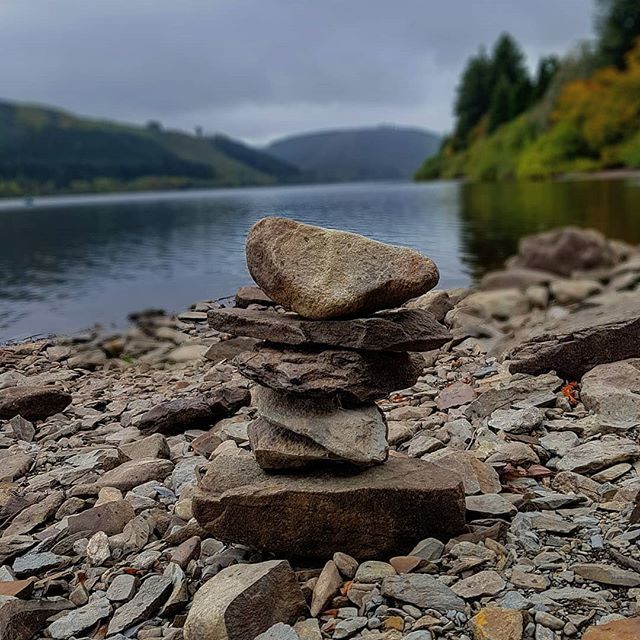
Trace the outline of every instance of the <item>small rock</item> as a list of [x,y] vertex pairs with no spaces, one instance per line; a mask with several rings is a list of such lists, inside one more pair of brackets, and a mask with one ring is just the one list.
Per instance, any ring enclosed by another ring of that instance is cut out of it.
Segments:
[[277,623],[256,637],[255,640],[300,640],[298,635],[292,627],[283,623]]
[[611,565],[593,563],[589,564],[575,564],[570,569],[587,580],[609,585],[628,587],[636,587],[640,585],[640,574],[633,571],[619,568]]
[[322,570],[313,590],[311,606],[311,615],[316,617],[325,609],[327,605],[342,586],[342,581],[336,565],[334,561],[330,560],[325,565]]
[[27,420],[42,420],[50,416],[63,411],[72,401],[72,396],[56,387],[17,386],[0,390],[0,419],[11,419],[18,415]]
[[470,620],[470,625],[474,635],[474,640],[521,640],[523,636],[523,617],[521,612],[512,609],[490,608],[484,608]]
[[59,640],[66,640],[72,636],[76,636],[86,629],[92,628],[99,621],[110,615],[111,611],[111,606],[107,598],[102,597],[95,600],[84,606],[69,612],[59,618],[49,625],[48,631],[52,638]]
[[114,578],[106,592],[106,596],[110,601],[117,602],[129,601],[134,595],[136,588],[136,580],[135,576],[128,574],[119,574]]
[[412,604],[423,609],[434,609],[441,612],[445,612],[451,610],[464,611],[464,601],[442,582],[434,577],[424,574],[407,574],[399,576],[390,576],[384,579],[382,585],[382,595]]
[[501,591],[505,588],[506,584],[500,575],[495,571],[487,570],[461,580],[452,586],[452,591],[461,597],[467,599],[475,599],[484,596],[494,595]]
[[385,562],[370,560],[364,562],[359,566],[354,579],[355,582],[370,583],[381,582],[385,577],[395,575],[397,574],[393,566]]
[[589,627],[583,636],[583,640],[637,640],[640,636],[640,617],[637,617],[624,620],[619,620],[600,625],[593,626]]
[[466,510],[474,517],[499,516],[510,516],[515,514],[517,510],[513,503],[501,495],[497,494],[483,494],[485,495],[471,496],[466,497]]
[[275,560],[250,565],[246,564],[232,566],[222,570],[202,586],[196,593],[184,627],[184,640],[201,640],[205,638],[225,638],[229,640],[243,640],[256,637],[278,622],[293,624],[306,610],[306,605],[294,573],[287,561]]
[[139,622],[150,619],[160,608],[173,588],[170,580],[162,576],[156,575],[151,575],[142,584],[136,595],[130,600],[117,609],[110,621],[107,631],[107,636],[122,632]]
[[10,433],[18,440],[27,442],[31,442],[35,435],[35,429],[32,423],[22,417],[19,415],[13,417],[7,424]]

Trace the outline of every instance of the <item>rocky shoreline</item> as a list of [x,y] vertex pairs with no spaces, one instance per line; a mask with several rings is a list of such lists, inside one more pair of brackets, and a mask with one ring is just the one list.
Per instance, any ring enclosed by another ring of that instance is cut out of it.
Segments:
[[[40,340],[0,348],[0,639],[25,640],[29,638],[182,638],[187,619],[201,618],[208,638],[291,640],[366,638],[423,640],[616,639],[640,637],[640,506],[640,438],[640,249],[585,231],[569,229],[523,240],[519,254],[472,290],[431,291],[405,304],[407,309],[425,309],[450,335],[448,341],[422,347],[423,363],[417,383],[375,399],[387,422],[390,463],[400,465],[420,458],[461,479],[466,496],[467,528],[449,541],[425,537],[393,557],[352,558],[337,548],[323,550],[321,559],[299,560],[216,539],[194,518],[193,501],[210,462],[249,450],[249,425],[255,414],[246,373],[260,365],[246,359],[259,337],[232,337],[207,325],[208,313],[220,315],[221,303],[202,302],[175,318],[157,312],[137,315],[127,333]],[[239,290],[236,305],[256,313],[279,310],[259,289]],[[355,536],[376,536],[391,505],[383,505],[373,518],[349,522]],[[358,397],[369,399],[371,377],[362,373],[367,364],[356,360],[348,365],[367,382],[357,389]],[[257,501],[254,527],[272,518]],[[274,371],[271,384],[287,384],[281,373]],[[349,331],[341,339],[361,339]]]

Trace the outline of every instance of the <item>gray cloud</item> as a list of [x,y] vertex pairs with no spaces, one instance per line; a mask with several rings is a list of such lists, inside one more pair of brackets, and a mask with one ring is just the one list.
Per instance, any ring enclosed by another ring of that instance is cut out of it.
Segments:
[[577,40],[591,35],[593,3],[589,0],[345,0],[75,0],[2,0],[0,7],[0,94],[9,99],[50,103],[84,114],[142,122],[154,117],[171,126],[191,129],[195,124],[257,142],[296,131],[330,127],[377,124],[383,122],[416,125],[443,131],[451,126],[451,105],[459,72],[466,59],[483,43],[490,45],[501,31],[508,30],[521,42],[532,65],[543,54],[566,51]]

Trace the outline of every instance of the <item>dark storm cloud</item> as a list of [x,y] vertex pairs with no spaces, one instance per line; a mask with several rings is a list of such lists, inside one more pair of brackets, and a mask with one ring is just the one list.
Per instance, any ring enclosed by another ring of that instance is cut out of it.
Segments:
[[307,129],[395,122],[445,130],[451,125],[451,104],[460,68],[481,43],[491,44],[502,30],[510,31],[521,42],[531,62],[543,54],[566,51],[576,40],[590,36],[593,4],[588,0],[0,0],[0,94],[9,99],[49,103],[85,114],[139,121],[156,118],[172,126],[192,128],[195,124],[255,141]]

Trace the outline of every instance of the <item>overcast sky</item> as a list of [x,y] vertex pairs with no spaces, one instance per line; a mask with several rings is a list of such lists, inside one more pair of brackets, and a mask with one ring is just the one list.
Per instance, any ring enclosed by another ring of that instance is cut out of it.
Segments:
[[192,130],[195,125],[258,143],[286,134],[316,129],[389,123],[420,126],[442,132],[452,127],[451,106],[460,69],[481,43],[491,45],[501,31],[508,30],[519,40],[531,62],[543,54],[566,52],[575,41],[592,36],[593,0],[0,0],[0,96],[10,100],[47,103],[83,114],[143,123],[152,117],[170,126]]

